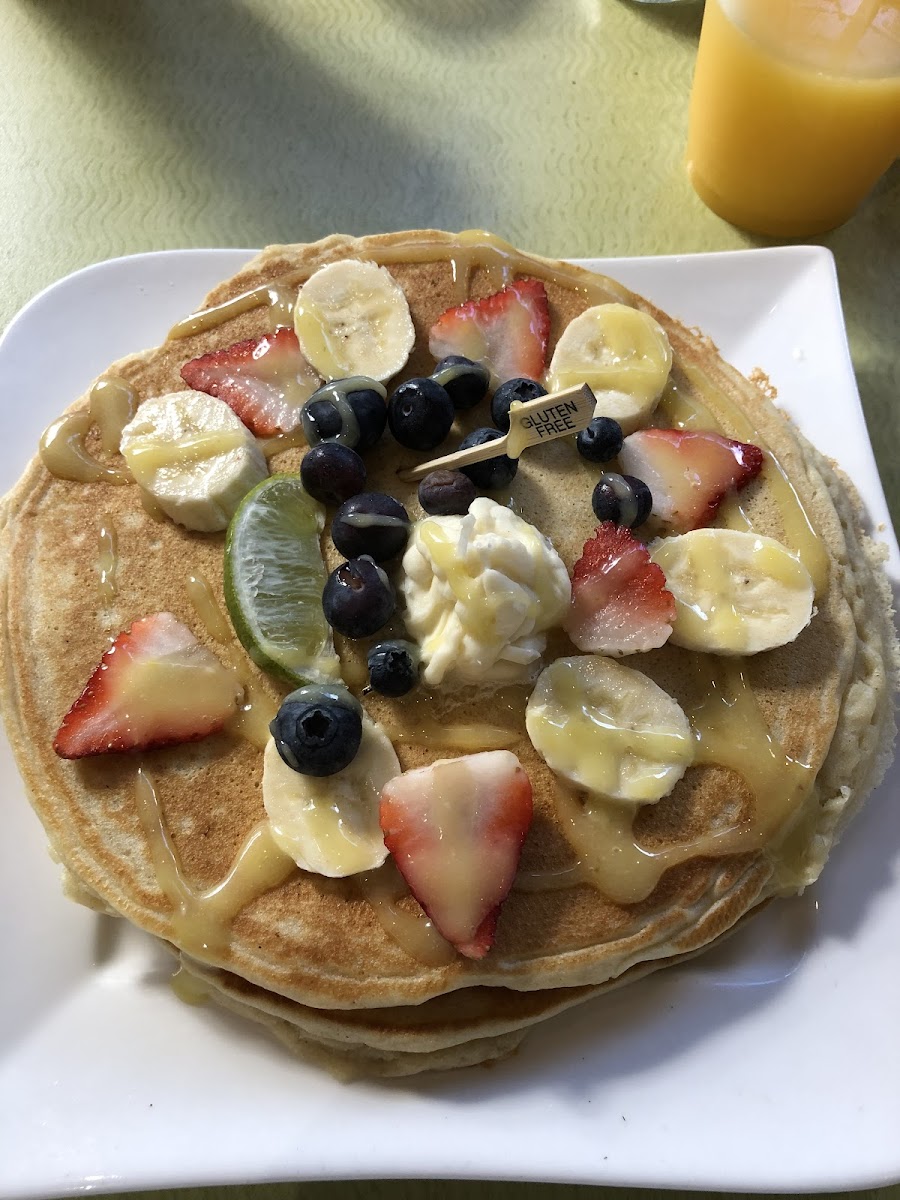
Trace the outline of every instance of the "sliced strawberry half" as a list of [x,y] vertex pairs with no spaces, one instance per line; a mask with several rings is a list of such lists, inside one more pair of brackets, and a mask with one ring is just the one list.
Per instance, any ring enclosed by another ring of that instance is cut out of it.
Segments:
[[224,401],[256,436],[267,437],[291,432],[299,425],[301,409],[305,401],[323,381],[301,352],[296,334],[289,328],[280,328],[274,333],[246,340],[191,360],[181,368],[182,379],[193,389],[207,393]]
[[233,670],[226,667],[171,613],[161,612],[136,621],[127,631],[120,633],[101,659],[84,690],[66,714],[54,741],[54,749],[61,758],[73,759],[116,751],[142,750],[198,740],[218,730],[235,711],[242,689]]
[[571,602],[564,629],[579,650],[617,656],[658,648],[669,638],[676,613],[674,597],[666,588],[664,571],[650,559],[649,551],[628,529],[608,521],[601,524],[584,546],[582,556],[574,566]]
[[520,376],[539,380],[545,369],[550,320],[546,290],[542,281],[527,278],[518,280],[502,290],[480,300],[467,302],[445,311],[432,326],[429,336],[429,349],[437,360],[449,355],[462,355],[473,361],[483,362],[490,368],[496,384]]
[[759,475],[764,461],[763,451],[757,446],[732,440],[712,432],[647,428],[631,434],[625,440],[618,459],[623,473],[636,476],[647,484],[653,496],[653,513],[665,523],[671,531],[681,533],[711,524],[725,496],[744,487]]
[[381,794],[380,819],[384,840],[408,886],[440,933],[464,956],[480,960],[493,944],[499,910],[513,883],[523,843],[532,818],[532,790],[530,780],[514,754],[500,749],[442,761],[403,774],[387,782]]

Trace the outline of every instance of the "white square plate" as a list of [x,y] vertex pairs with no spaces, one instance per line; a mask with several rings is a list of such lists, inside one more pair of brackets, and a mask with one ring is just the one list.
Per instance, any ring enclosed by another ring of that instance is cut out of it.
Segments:
[[[821,883],[797,900],[773,904],[725,945],[702,958],[575,1009],[534,1032],[513,1060],[495,1067],[388,1084],[343,1084],[288,1057],[260,1031],[211,1008],[187,1008],[169,990],[170,962],[137,930],[66,903],[5,743],[0,748],[0,774],[6,794],[0,852],[0,934],[4,977],[0,1001],[0,1192],[7,1197],[277,1180],[414,1177],[537,1180],[651,1187],[803,1191],[873,1187],[900,1178],[900,1021],[900,958],[895,954],[900,917],[900,771],[896,766],[835,853]],[[710,333],[727,359],[746,372],[760,365],[778,388],[780,402],[824,452],[838,458],[861,492],[879,538],[890,546],[893,579],[900,580],[900,563],[855,387],[831,255],[818,248],[792,247],[698,256],[590,261],[683,320]],[[12,323],[0,347],[0,491],[14,483],[45,426],[116,357],[161,341],[170,325],[251,256],[248,250],[187,250],[142,255],[99,264],[64,279],[36,298]]]

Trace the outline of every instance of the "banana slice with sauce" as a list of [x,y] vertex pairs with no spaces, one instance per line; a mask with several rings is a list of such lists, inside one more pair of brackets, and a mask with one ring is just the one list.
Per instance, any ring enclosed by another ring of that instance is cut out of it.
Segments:
[[558,659],[541,673],[526,709],[526,727],[534,747],[553,771],[592,793],[636,805],[656,802],[671,791],[693,760],[695,743],[689,723],[679,704],[643,673],[597,654]]
[[121,433],[120,450],[135,481],[173,521],[195,531],[210,532],[225,529],[244,496],[269,473],[266,460],[246,426],[223,401],[196,391],[189,390],[147,399]]
[[815,587],[807,569],[792,552],[776,540],[747,531],[714,528],[694,530],[682,535],[663,539],[651,547],[651,558],[662,568],[677,607],[671,642],[688,649],[725,655],[750,655],[790,643],[811,622]]
[[379,802],[383,785],[402,771],[391,743],[379,725],[364,715],[361,747],[350,764],[341,771],[325,777],[303,775],[291,769],[282,759],[272,738],[264,751],[262,787],[263,801],[275,841],[302,869],[333,878],[342,877],[374,869],[384,862],[388,855],[379,821]]
[[568,324],[556,345],[548,372],[548,389],[554,391],[584,383],[589,384],[597,399],[595,416],[607,416],[617,420],[626,435],[645,425],[660,399],[672,366],[672,350],[665,331],[649,314],[619,302],[592,306]]
[[294,311],[295,330],[304,356],[327,380],[352,376],[365,376],[380,381],[390,378],[404,366],[414,345],[415,334],[405,294],[388,270],[373,263],[356,260],[343,260],[319,268],[300,289]]

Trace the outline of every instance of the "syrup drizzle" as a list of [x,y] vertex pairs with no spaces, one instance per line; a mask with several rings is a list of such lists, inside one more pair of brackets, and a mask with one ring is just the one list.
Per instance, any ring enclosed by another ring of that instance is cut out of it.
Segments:
[[100,601],[104,605],[110,605],[115,599],[117,592],[117,576],[118,560],[117,535],[112,519],[109,515],[104,515],[101,520],[98,538],[99,543],[98,564],[98,589]]
[[129,482],[130,476],[126,468],[103,462],[87,449],[86,439],[92,427],[98,426],[102,450],[108,453],[117,453],[122,430],[135,412],[135,402],[132,390],[125,381],[113,376],[102,376],[91,388],[88,408],[61,416],[44,431],[40,441],[39,454],[47,470],[56,477],[83,483],[103,482],[122,484]]
[[271,310],[270,327],[272,331],[280,327],[293,327],[293,309],[296,293],[286,282],[280,282],[273,285],[263,285],[245,292],[217,305],[190,314],[172,327],[167,336],[167,340],[177,340],[215,328],[223,323],[255,308],[266,307]]
[[424,913],[411,913],[400,907],[399,902],[409,894],[404,879],[389,859],[380,869],[354,877],[361,895],[371,906],[384,931],[412,957],[427,965],[436,967],[448,964],[456,960],[456,951],[440,934]]
[[146,837],[159,886],[172,905],[172,930],[176,944],[195,957],[208,960],[221,956],[228,948],[232,923],[237,914],[265,892],[281,884],[296,868],[295,862],[279,848],[272,837],[267,819],[260,821],[246,837],[225,877],[218,883],[203,891],[196,890],[186,877],[167,827],[154,783],[143,767],[138,767],[135,784],[135,798],[140,822]]
[[228,725],[231,731],[242,737],[260,750],[264,750],[269,738],[269,726],[277,712],[277,705],[264,691],[250,668],[244,655],[238,651],[230,625],[217,603],[208,580],[200,572],[189,574],[186,584],[188,595],[200,620],[211,637],[218,643],[225,658],[237,674],[244,691],[243,700]]
[[173,992],[182,1002],[191,1006],[199,1006],[207,1003],[210,997],[210,988],[203,980],[180,967],[170,979],[169,983]]
[[754,797],[752,817],[708,834],[692,842],[653,852],[639,845],[633,834],[634,812],[632,807],[597,795],[583,797],[565,781],[557,780],[557,810],[563,830],[578,856],[577,865],[545,873],[533,872],[520,890],[533,891],[589,882],[616,903],[631,904],[648,898],[665,870],[694,858],[723,856],[759,850],[789,830],[814,782],[813,769],[789,756],[771,735],[739,661],[719,663],[710,656],[696,656],[695,669],[705,697],[688,712],[696,742],[694,765],[714,765],[732,770],[743,779]]

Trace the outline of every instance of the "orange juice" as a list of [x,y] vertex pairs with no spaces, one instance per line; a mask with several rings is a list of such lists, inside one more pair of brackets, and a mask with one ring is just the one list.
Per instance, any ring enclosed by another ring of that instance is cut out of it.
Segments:
[[690,181],[704,202],[722,217],[751,231],[778,236],[804,236],[823,232],[844,222],[900,152],[900,0],[706,0],[690,108],[687,165]]

